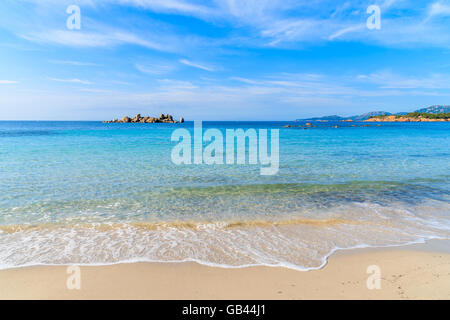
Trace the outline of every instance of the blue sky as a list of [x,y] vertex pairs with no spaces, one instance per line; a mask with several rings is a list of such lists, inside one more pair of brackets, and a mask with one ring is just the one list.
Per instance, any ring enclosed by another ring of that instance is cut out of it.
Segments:
[[[105,120],[138,113],[152,115],[168,113],[191,120],[288,120],[304,117],[335,114],[350,115],[379,110],[394,112],[409,111],[435,104],[450,104],[450,1],[372,0],[337,1],[328,0],[80,0],[1,0],[0,5],[0,119],[39,120]],[[81,8],[81,30],[69,30],[65,23],[70,15],[65,11],[70,4]],[[366,12],[369,5],[378,5],[381,11],[381,30],[369,30],[365,24],[370,15]]]

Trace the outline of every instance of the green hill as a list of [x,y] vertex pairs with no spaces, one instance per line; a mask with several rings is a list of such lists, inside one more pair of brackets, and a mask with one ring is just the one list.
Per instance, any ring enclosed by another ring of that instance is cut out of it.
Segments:
[[450,106],[442,106],[434,105],[436,106],[432,106],[425,108],[420,109],[415,111],[417,113],[426,113],[437,114],[446,113],[450,113]]

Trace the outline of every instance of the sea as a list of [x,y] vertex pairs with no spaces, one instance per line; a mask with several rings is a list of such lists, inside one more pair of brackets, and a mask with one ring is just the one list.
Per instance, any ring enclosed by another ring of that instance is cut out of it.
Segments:
[[321,269],[335,251],[356,248],[397,246],[437,239],[450,239],[450,122],[412,123],[314,122],[311,128],[304,122],[202,122],[203,130],[216,129],[225,134],[227,129],[279,130],[279,171],[272,175],[261,175],[261,164],[185,164],[174,164],[171,151],[178,144],[171,139],[174,130],[181,128],[193,133],[195,123],[169,124],[104,123],[100,122],[0,121],[0,269],[39,265],[104,265],[134,262],[196,262],[206,265],[229,268],[253,266],[279,266],[299,270]]

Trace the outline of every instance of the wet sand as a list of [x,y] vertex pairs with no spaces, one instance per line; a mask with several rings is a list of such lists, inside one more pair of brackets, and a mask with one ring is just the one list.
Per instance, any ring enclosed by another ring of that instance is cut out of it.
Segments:
[[[360,249],[340,251],[331,256],[327,265],[320,270],[308,271],[300,271],[275,267],[254,267],[235,269],[227,269],[205,266],[194,263],[137,263],[106,266],[80,266],[80,290],[67,288],[68,275],[66,266],[41,266],[12,269],[0,271],[0,299],[450,299],[450,240],[435,240],[423,244],[399,247],[375,249]],[[367,285],[368,277],[370,286],[377,286],[376,275],[367,273],[368,266],[378,266],[381,274],[381,288],[369,290]]]

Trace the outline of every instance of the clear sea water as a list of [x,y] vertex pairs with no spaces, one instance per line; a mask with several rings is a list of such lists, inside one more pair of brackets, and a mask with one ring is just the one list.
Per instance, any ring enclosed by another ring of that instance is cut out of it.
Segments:
[[282,266],[303,270],[321,268],[331,253],[339,249],[370,246],[390,246],[423,241],[434,238],[450,238],[450,123],[386,123],[364,127],[365,123],[315,123],[316,127],[307,130],[282,127],[287,124],[302,125],[302,122],[203,122],[204,129],[251,128],[280,129],[280,170],[276,176],[260,176],[260,165],[176,165],[171,162],[171,150],[176,143],[169,141],[173,130],[182,127],[192,130],[193,123],[177,124],[105,124],[98,122],[0,122],[0,268],[45,264],[108,264],[137,261],[196,261],[204,264],[227,267],[258,265]]

